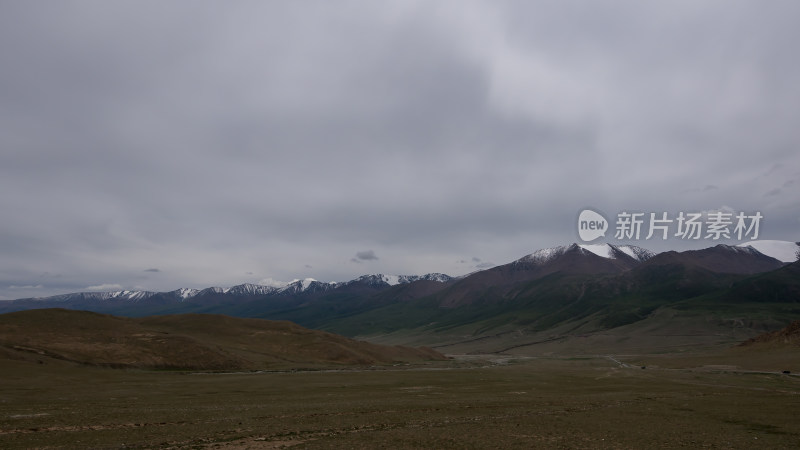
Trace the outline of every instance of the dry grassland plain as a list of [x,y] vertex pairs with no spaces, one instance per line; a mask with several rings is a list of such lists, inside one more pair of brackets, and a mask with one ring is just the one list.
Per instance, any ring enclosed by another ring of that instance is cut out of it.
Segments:
[[204,373],[124,370],[74,366],[58,363],[38,364],[21,361],[4,361],[0,371],[0,448],[546,448],[800,448],[800,378],[777,371],[758,371],[735,363],[743,356],[732,354],[726,358],[605,356],[570,358],[463,357],[444,362],[356,369],[239,373]]

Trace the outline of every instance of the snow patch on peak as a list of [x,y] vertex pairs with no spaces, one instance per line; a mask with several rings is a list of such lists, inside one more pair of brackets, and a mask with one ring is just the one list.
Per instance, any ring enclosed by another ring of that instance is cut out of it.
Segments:
[[394,275],[376,274],[364,275],[343,284],[348,284],[356,282],[359,282],[374,286],[386,285],[393,286],[404,284],[412,283],[423,280],[428,281],[432,281],[444,283],[454,279],[446,274],[438,273],[429,273],[424,275]]
[[533,263],[539,265],[544,264],[564,254],[570,247],[564,246],[557,246],[538,250],[533,253],[526,256],[517,261],[520,263]]
[[181,288],[172,292],[176,293],[174,294],[184,300],[195,296],[200,292],[199,290],[190,288]]
[[105,300],[112,299],[124,299],[131,300],[135,301],[148,298],[156,294],[154,292],[144,291],[138,291],[124,290],[122,291],[112,292],[107,294]]
[[391,286],[394,286],[401,283],[400,279],[401,277],[397,275],[381,275],[381,277],[383,281]]
[[231,287],[227,292],[234,295],[263,295],[270,294],[276,291],[278,289],[275,287],[262,285],[258,284],[253,284],[248,283],[244,284],[238,285]]
[[800,247],[796,242],[773,240],[757,240],[744,243],[738,245],[738,247],[745,248],[749,247],[754,249],[761,253],[784,262],[793,262],[797,260],[797,253]]
[[604,258],[610,259],[614,259],[613,249],[611,245],[607,244],[579,244],[579,247]]
[[306,278],[304,279],[295,279],[290,282],[285,286],[277,290],[277,292],[292,293],[304,292],[308,290],[313,286],[323,285],[327,284],[330,285],[334,285],[331,283],[322,283],[313,278]]
[[306,278],[302,280],[300,284],[303,291],[307,290],[311,285],[313,282],[317,282],[317,280],[313,278]]
[[723,244],[719,244],[712,248],[722,250],[733,253],[744,254],[748,254],[758,256],[770,256],[763,253],[754,247],[752,246],[731,245]]
[[454,278],[444,273],[432,272],[434,273],[429,273],[419,277],[419,279],[444,283],[451,281]]
[[201,292],[220,294],[224,294],[228,292],[230,288],[214,287],[210,287],[205,289]]
[[751,246],[738,246],[723,244],[719,244],[714,247],[724,250],[736,253],[752,253],[750,254],[761,253],[753,247]]
[[349,284],[353,283],[358,282],[371,286],[375,286],[388,285],[393,286],[399,284],[403,282],[400,276],[395,275],[373,274],[368,274],[366,275],[362,275],[355,279],[349,281],[343,284]]
[[646,261],[655,255],[655,253],[641,247],[629,245],[595,244],[581,244],[578,246],[597,255],[609,259],[617,259],[620,252],[640,262]]
[[653,257],[656,253],[653,252],[644,248],[632,245],[623,245],[619,246],[611,246],[618,250],[639,261],[643,262]]
[[561,246],[542,249],[524,257],[517,261],[519,263],[533,263],[538,265],[545,264],[562,255],[568,251],[578,251],[584,254],[593,254],[608,259],[615,259],[624,254],[640,262],[645,261],[656,254],[644,248],[631,245],[618,246],[610,244],[573,244],[566,246]]
[[425,281],[432,281],[444,283],[449,281],[453,278],[448,275],[441,273],[430,273],[423,275],[402,275],[398,276],[398,284],[404,284],[411,283],[424,280]]

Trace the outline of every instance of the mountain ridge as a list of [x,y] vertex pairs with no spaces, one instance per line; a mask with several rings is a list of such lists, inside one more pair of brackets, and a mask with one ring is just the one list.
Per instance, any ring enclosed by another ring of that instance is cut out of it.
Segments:
[[280,287],[250,283],[244,283],[226,288],[213,286],[201,289],[189,288],[181,288],[169,291],[125,290],[97,292],[93,291],[86,291],[42,297],[31,297],[12,300],[47,301],[59,302],[77,299],[84,300],[127,300],[135,302],[157,296],[173,298],[181,301],[208,294],[224,294],[236,296],[294,294],[304,292],[319,292],[350,285],[358,282],[374,285],[384,285],[391,286],[411,283],[423,280],[445,283],[455,278],[441,273],[429,273],[424,275],[393,275],[375,274],[363,275],[347,282],[322,282],[312,278],[294,280]]
[[[11,301],[48,301],[55,302],[75,300],[87,301],[120,300],[135,302],[157,297],[168,300],[183,301],[206,295],[254,296],[291,295],[307,292],[323,292],[358,283],[366,284],[375,287],[386,287],[426,280],[445,283],[466,278],[507,265],[506,264],[456,277],[436,272],[420,275],[388,275],[380,273],[362,275],[349,281],[337,282],[323,282],[312,278],[296,279],[282,285],[266,285],[255,283],[243,283],[226,288],[213,286],[201,289],[191,288],[181,288],[169,291],[129,290],[107,291],[84,291],[41,297],[33,297],[19,298]],[[571,244],[540,249],[509,263],[519,267],[529,265],[542,266],[568,252],[591,253],[607,260],[616,261],[616,265],[629,268],[638,263],[643,263],[657,256],[665,260],[664,254],[708,251],[711,247],[704,249],[679,252],[670,251],[659,253],[634,245],[596,244]],[[740,251],[754,255],[761,254],[788,264],[789,254],[795,248],[800,250],[797,243],[786,241],[763,240],[748,242],[734,246],[721,244],[715,246],[733,251]],[[769,263],[765,266],[770,266],[775,263]]]
[[[281,287],[246,284],[226,288],[180,289],[163,293],[140,294],[131,302],[122,297],[130,292],[77,294],[73,300],[24,299],[0,303],[0,311],[57,307],[133,317],[193,313],[292,321],[303,326],[355,337],[401,334],[400,345],[417,336],[429,336],[429,341],[412,341],[424,345],[452,340],[459,342],[466,336],[490,338],[498,333],[540,334],[564,328],[596,333],[651,321],[679,311],[702,323],[717,324],[708,339],[713,340],[749,316],[743,338],[787,321],[798,310],[795,304],[800,303],[799,263],[785,264],[752,248],[720,245],[699,250],[654,254],[644,249],[627,246],[571,244],[537,251],[511,262],[456,278],[437,273],[419,276],[364,275],[344,283],[324,283],[307,277]],[[519,345],[509,341],[501,345]]]
[[[632,245],[596,244],[571,244],[541,249],[509,263],[478,271],[459,277],[454,277],[436,272],[420,275],[386,275],[381,273],[364,275],[345,282],[322,282],[313,278],[297,279],[280,286],[245,283],[226,288],[218,287],[208,287],[203,289],[181,288],[164,292],[141,290],[124,290],[104,292],[85,291],[44,297],[20,298],[9,302],[42,302],[55,304],[72,302],[125,301],[133,303],[159,300],[165,302],[185,302],[192,299],[217,296],[238,297],[270,297],[324,293],[343,288],[354,288],[359,285],[364,287],[382,289],[394,286],[422,281],[431,281],[444,284],[469,280],[473,287],[484,287],[488,284],[505,284],[534,279],[557,272],[584,273],[615,273],[628,270],[642,263],[653,263],[679,259],[694,259],[695,264],[717,271],[723,269],[739,273],[755,273],[778,267],[778,262],[769,256],[763,254],[752,245],[761,241],[756,241],[734,246],[721,244],[704,249],[679,252],[670,251],[657,254],[644,248]],[[750,262],[737,269],[720,261],[718,256],[716,262],[709,255],[713,248],[749,255],[761,264],[757,267],[750,267]],[[779,250],[786,254],[786,245],[791,243],[780,241],[762,241],[768,243],[761,247],[775,249],[778,242],[784,245]]]

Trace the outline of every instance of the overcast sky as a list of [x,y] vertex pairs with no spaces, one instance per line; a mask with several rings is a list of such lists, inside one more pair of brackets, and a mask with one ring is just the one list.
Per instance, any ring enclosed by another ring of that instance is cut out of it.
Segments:
[[[74,1],[40,2],[0,0],[0,300],[90,290],[199,288],[312,277],[322,281],[344,281],[366,273],[418,274],[436,271],[456,275],[511,261],[538,249],[577,241],[577,213],[590,206],[613,219],[620,211],[665,212],[720,210],[763,214],[759,239],[800,240],[800,59],[798,55],[800,3],[795,1],[379,1]],[[655,250],[711,247],[712,240],[651,239],[629,242]]]

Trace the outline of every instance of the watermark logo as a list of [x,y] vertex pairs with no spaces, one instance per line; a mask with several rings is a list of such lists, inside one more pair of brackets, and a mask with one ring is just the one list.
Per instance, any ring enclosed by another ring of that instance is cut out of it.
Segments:
[[599,213],[590,209],[585,209],[578,215],[578,231],[580,239],[587,243],[595,240],[600,237],[604,237],[609,227],[609,223],[602,214]]
[[[758,239],[761,221],[764,216],[759,212],[750,213],[724,210],[720,211],[692,212],[682,212],[672,216],[667,212],[650,213],[625,211],[618,213],[614,225],[614,238],[618,240],[663,239],[674,238],[684,240],[697,240],[702,239],[717,240],[721,239],[752,240]],[[602,236],[605,237],[607,231],[612,225],[603,215],[591,209],[583,209],[578,216],[578,233],[581,240],[591,242]]]

